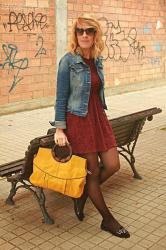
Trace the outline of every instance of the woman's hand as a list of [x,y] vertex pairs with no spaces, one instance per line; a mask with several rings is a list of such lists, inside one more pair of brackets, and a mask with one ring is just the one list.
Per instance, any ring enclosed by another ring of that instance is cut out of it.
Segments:
[[59,145],[60,146],[66,146],[64,145],[69,144],[67,137],[64,132],[63,129],[57,128],[55,134],[54,133],[54,138],[55,144]]

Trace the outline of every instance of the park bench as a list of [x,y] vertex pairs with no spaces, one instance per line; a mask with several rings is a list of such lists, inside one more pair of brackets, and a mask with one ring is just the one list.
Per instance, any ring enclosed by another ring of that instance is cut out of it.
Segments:
[[[28,189],[34,195],[37,200],[42,212],[45,223],[49,224],[53,224],[54,220],[50,217],[46,209],[45,204],[45,196],[44,192],[42,188],[36,187],[29,182],[29,178],[33,170],[33,159],[38,150],[39,147],[47,147],[51,148],[54,143],[54,136],[55,128],[50,128],[46,135],[36,138],[31,141],[25,154],[24,158],[1,165],[0,166],[0,177],[5,178],[11,183],[11,187],[9,195],[6,200],[6,204],[14,205],[13,197],[16,195],[18,189],[23,188]],[[130,165],[136,179],[141,179],[141,177],[138,173],[135,168],[135,163],[134,150],[139,136],[144,125],[146,120],[150,121],[153,119],[153,115],[160,113],[162,110],[157,107],[153,108],[126,115],[116,118],[110,120],[116,139],[119,153],[127,160]]]

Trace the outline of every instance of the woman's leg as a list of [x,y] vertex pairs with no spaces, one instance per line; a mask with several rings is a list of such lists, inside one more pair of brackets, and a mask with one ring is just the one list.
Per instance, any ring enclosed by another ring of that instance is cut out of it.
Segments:
[[119,153],[118,152],[116,147],[113,147],[107,151],[99,153],[99,156],[103,165],[100,170],[100,184],[104,183],[107,179],[120,169]]
[[[117,171],[118,171],[120,167],[119,158],[118,152],[116,147],[114,147],[105,152],[99,153],[100,160],[101,160],[103,165],[102,169],[100,166],[99,171],[99,183],[101,184],[105,181],[112,175]],[[85,185],[84,191],[81,197],[77,199],[74,199],[74,207],[75,213],[79,220],[82,221],[84,217],[84,212],[83,212],[86,201],[88,197],[88,194],[87,185]],[[91,157],[95,157],[92,155],[95,155],[96,161],[94,165],[94,166],[98,165],[98,159],[97,154],[91,154],[90,153]],[[85,158],[87,157],[85,156],[84,156]],[[88,157],[90,157],[89,155]],[[98,170],[98,167],[97,168]]]
[[100,187],[100,183],[99,179],[100,173],[98,157],[98,154],[96,153],[91,153],[87,154],[83,154],[85,155],[83,157],[87,159],[88,170],[89,170],[91,174],[88,174],[87,177],[87,186],[88,194],[93,203],[100,213],[100,214],[104,216],[105,215],[109,216],[110,213],[104,201],[102,193]]
[[129,237],[129,233],[123,228],[113,216],[106,205],[100,188],[100,179],[99,181],[100,172],[98,158],[98,154],[96,153],[90,153],[88,154],[84,154],[83,157],[87,159],[88,169],[88,170],[92,173],[87,175],[87,186],[88,194],[90,198],[94,205],[101,215],[103,219],[101,227],[102,229],[110,232],[117,236],[122,237]]

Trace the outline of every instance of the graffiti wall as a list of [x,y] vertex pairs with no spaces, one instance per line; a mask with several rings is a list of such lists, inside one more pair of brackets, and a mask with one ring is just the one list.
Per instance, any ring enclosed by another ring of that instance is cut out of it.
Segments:
[[[105,48],[103,52],[104,70],[106,83],[106,87],[125,86],[129,84],[137,84],[148,81],[154,81],[165,78],[166,74],[165,70],[166,60],[166,45],[165,41],[166,33],[165,29],[166,25],[166,5],[164,0],[149,0],[145,1],[129,0],[96,0],[95,2],[91,0],[44,0],[40,1],[36,0],[26,0],[8,1],[5,4],[3,0],[0,0],[0,109],[7,105],[11,107],[25,103],[24,109],[29,108],[29,104],[37,102],[39,106],[46,106],[54,102],[56,75],[56,48],[57,41],[65,41],[62,36],[66,36],[63,27],[61,32],[57,32],[55,25],[55,13],[58,9],[56,4],[66,3],[66,15],[61,17],[67,24],[67,37],[69,42],[71,26],[76,17],[85,13],[90,13],[95,16],[101,24],[103,32],[103,39],[105,44]],[[56,40],[56,32],[61,36]],[[61,23],[59,20],[58,25],[59,31]],[[42,100],[45,100],[43,105],[41,105]]]
[[11,104],[17,102],[21,103],[30,100],[35,101],[35,99],[54,96],[55,90],[55,44],[55,38],[54,15],[55,10],[54,1],[30,1],[26,0],[26,4],[23,4],[24,1],[17,1],[15,6],[14,2],[7,5],[0,1],[0,80],[0,105]]
[[154,81],[165,77],[165,40],[166,34],[165,30],[166,6],[165,1],[155,0],[142,1],[132,0],[126,1],[122,0],[102,1],[90,1],[75,1],[77,4],[70,0],[68,2],[68,17],[70,21],[69,30],[74,19],[82,13],[93,13],[101,23],[103,31],[103,36],[105,47],[103,55],[105,72],[106,86],[110,87],[119,85],[124,86],[128,84],[133,84],[150,80]]

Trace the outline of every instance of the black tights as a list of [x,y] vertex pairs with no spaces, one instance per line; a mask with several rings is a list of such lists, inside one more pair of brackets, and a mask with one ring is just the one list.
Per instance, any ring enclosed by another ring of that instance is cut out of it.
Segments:
[[83,195],[81,198],[82,203],[84,207],[84,205],[87,198],[89,196],[92,202],[103,218],[106,224],[110,223],[109,224],[112,230],[118,230],[121,226],[112,215],[105,203],[102,192],[101,191],[100,184],[107,180],[107,179],[117,171],[119,170],[119,165],[120,167],[118,153],[116,148],[112,148],[106,152],[100,153],[99,156],[104,166],[104,168],[100,168],[99,166],[98,155],[97,153],[88,153],[81,156],[87,159],[88,169],[88,170],[92,173],[87,175],[87,181],[85,190]]

